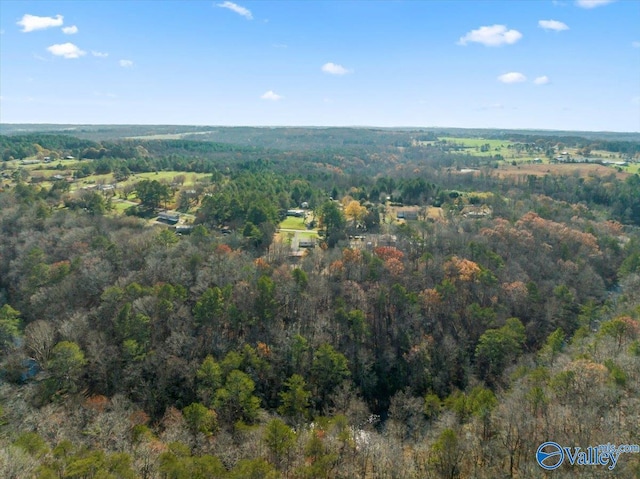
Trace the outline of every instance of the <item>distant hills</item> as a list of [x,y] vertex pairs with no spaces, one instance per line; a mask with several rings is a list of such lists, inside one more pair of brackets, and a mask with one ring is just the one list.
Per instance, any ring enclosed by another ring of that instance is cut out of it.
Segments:
[[209,141],[275,148],[311,149],[331,143],[343,146],[372,145],[379,142],[390,144],[397,142],[399,146],[410,137],[419,134],[431,136],[483,137],[489,139],[515,139],[520,137],[525,141],[533,137],[558,137],[559,141],[566,138],[581,138],[593,140],[640,142],[640,132],[607,132],[548,130],[473,129],[436,127],[409,127],[387,128],[363,127],[271,127],[172,125],[84,125],[62,124],[0,124],[0,135],[10,135],[40,132],[71,135],[75,137],[94,141],[124,139],[183,139]]

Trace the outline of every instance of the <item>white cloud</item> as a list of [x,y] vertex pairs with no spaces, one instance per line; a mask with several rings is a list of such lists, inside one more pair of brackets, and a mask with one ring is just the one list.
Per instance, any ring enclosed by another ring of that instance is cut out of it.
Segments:
[[616,0],[576,0],[576,5],[582,8],[590,9],[593,8],[606,5],[614,2]]
[[276,94],[274,91],[270,90],[266,92],[261,96],[261,99],[272,101],[277,101],[283,99],[283,96]]
[[74,25],[73,26],[65,27],[62,28],[62,32],[65,34],[71,35],[72,34],[76,34],[78,31],[78,27]]
[[129,68],[133,66],[134,64],[134,62],[130,60],[123,59],[119,61],[119,65],[124,68]]
[[347,69],[341,65],[330,62],[324,64],[321,68],[322,71],[329,74],[336,75],[344,75],[351,72]]
[[633,48],[640,48],[640,41],[633,41],[631,45],[632,45]]
[[544,85],[550,83],[550,80],[548,76],[544,75],[534,79],[534,84],[539,85]]
[[90,53],[95,57],[104,58],[108,57],[109,54],[105,52],[93,51]]
[[525,82],[526,80],[526,76],[519,72],[510,72],[502,75],[498,76],[498,80],[503,83],[509,84]]
[[28,32],[54,27],[59,27],[63,25],[63,16],[58,14],[56,17],[43,17],[26,14],[16,24],[23,27],[22,32]]
[[253,19],[252,12],[248,9],[230,1],[226,1],[216,5],[219,7],[228,9],[250,20]]
[[75,59],[81,57],[87,53],[72,43],[65,43],[63,44],[55,44],[46,48],[52,54],[57,56],[61,56],[67,59]]
[[569,30],[569,27],[564,23],[560,21],[554,20],[540,20],[538,23],[539,27],[544,28],[542,29],[549,30],[560,31]]
[[483,111],[498,110],[502,110],[504,109],[504,105],[500,103],[492,103],[494,104],[490,104],[479,106],[481,107],[476,108],[477,111]]
[[513,29],[509,30],[505,25],[493,25],[491,26],[482,26],[478,29],[470,31],[464,36],[459,39],[458,44],[462,45],[466,45],[471,42],[479,43],[488,46],[499,46],[505,44],[513,44],[522,38],[522,34],[518,31]]

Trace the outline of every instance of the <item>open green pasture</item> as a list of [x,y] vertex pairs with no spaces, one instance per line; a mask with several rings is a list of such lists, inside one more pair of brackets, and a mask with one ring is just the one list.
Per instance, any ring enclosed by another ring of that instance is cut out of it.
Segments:
[[[517,164],[531,162],[537,158],[541,158],[545,164],[548,162],[543,153],[539,152],[522,150],[520,152],[516,147],[517,143],[507,140],[476,138],[440,137],[439,140],[461,147],[460,152],[467,153],[474,156],[485,157],[493,157],[496,155],[500,155],[504,158],[503,162],[508,163],[516,162]],[[485,151],[481,151],[482,147],[489,144],[489,148]]]
[[283,242],[290,244],[296,237],[299,242],[300,240],[305,241],[319,239],[320,237],[316,230],[308,230],[306,231],[282,231],[279,233],[277,233]]
[[[462,147],[462,151],[477,156],[491,157],[497,154],[499,154],[505,157],[513,155],[516,155],[516,151],[508,148],[508,146],[513,144],[512,142],[504,140],[477,138],[440,137],[439,140],[444,141],[450,144]],[[489,145],[488,150],[484,151],[480,149],[485,145]]]
[[125,201],[112,200],[111,206],[112,208],[112,212],[116,214],[124,214],[125,210],[133,205],[131,202]]
[[622,168],[627,172],[633,174],[640,174],[640,163],[633,163],[635,164],[631,164],[628,166]]
[[297,233],[298,238],[301,239],[306,240],[315,239],[319,238],[317,231],[313,230],[309,230],[305,231],[301,231]]
[[[132,174],[128,179],[117,183],[118,190],[127,185],[132,185],[144,180],[155,180],[164,183],[172,183],[177,176],[183,175],[185,180],[181,187],[192,187],[198,182],[210,177],[210,174],[202,173],[197,173],[174,171],[161,171],[157,172],[148,172]],[[78,189],[89,185],[103,183],[114,183],[115,181],[112,173],[106,174],[93,174],[78,180],[72,185],[72,189]]]
[[155,180],[162,182],[171,183],[178,176],[184,176],[185,180],[183,186],[194,186],[199,181],[211,177],[211,175],[206,173],[201,173],[184,172],[169,170],[171,171],[148,172],[132,174],[126,181],[120,184],[135,183],[146,179],[151,180]]
[[489,139],[480,138],[450,137],[439,137],[439,140],[461,145],[467,148],[479,148],[483,145],[489,144],[491,149],[500,148],[507,148],[508,145],[513,144],[512,142],[507,140]]
[[38,160],[37,163],[30,163],[38,159],[34,157],[25,158],[26,163],[22,160],[13,160],[4,162],[5,168],[9,170],[14,170],[22,168],[31,172],[37,171],[38,172],[44,172],[51,171],[52,175],[68,169],[75,169],[80,161],[76,160],[63,160],[65,159],[54,160],[48,163],[43,160]]
[[287,229],[304,231],[307,230],[304,218],[299,217],[295,217],[289,216],[282,221],[278,226],[282,229]]

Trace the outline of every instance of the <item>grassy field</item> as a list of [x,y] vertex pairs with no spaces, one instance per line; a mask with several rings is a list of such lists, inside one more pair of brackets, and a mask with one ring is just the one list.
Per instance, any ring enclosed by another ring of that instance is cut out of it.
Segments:
[[610,152],[605,150],[592,150],[587,156],[591,157],[595,157],[604,159],[613,160],[617,160],[623,157],[623,155],[619,153]]
[[[23,164],[22,160],[14,160],[10,161],[4,162],[5,168],[9,170],[16,170],[22,168],[28,171],[32,174],[37,171],[36,175],[42,172],[41,176],[45,176],[45,172],[51,172],[51,175],[60,173],[66,170],[75,169],[80,162],[77,160],[55,160],[49,163],[45,163],[44,161],[38,161],[37,163],[29,164]],[[25,160],[32,161],[36,159],[32,157]]]
[[[462,152],[474,156],[492,158],[496,155],[501,155],[504,159],[499,163],[506,164],[510,164],[514,162],[518,164],[525,163],[525,164],[533,162],[536,158],[540,158],[546,164],[548,161],[542,152],[527,152],[525,149],[519,152],[515,147],[516,143],[506,140],[475,138],[442,137],[440,140],[445,140],[449,143],[458,145],[463,147]],[[489,145],[488,151],[481,151],[482,145]]]
[[[502,154],[506,159],[507,155],[516,154],[515,150],[510,150],[506,148],[513,143],[509,141],[492,139],[474,138],[440,137],[439,140],[443,140],[448,143],[462,146],[464,151],[476,156],[493,156],[497,154]],[[480,151],[481,146],[489,144],[489,149],[486,151]]]
[[[176,171],[162,171],[157,173],[153,172],[138,173],[131,176],[125,181],[117,182],[117,188],[120,189],[127,185],[132,185],[138,182],[146,179],[151,180],[155,180],[166,183],[171,183],[176,176],[181,175],[185,175],[185,181],[182,187],[193,187],[198,182],[211,176],[209,174],[201,173],[188,173]],[[87,186],[103,183],[110,184],[115,182],[112,173],[99,175],[95,174],[80,179],[71,184],[71,190],[74,191]],[[46,176],[50,176],[62,173],[54,171]],[[31,173],[40,176],[45,176],[45,174]]]
[[640,163],[635,163],[637,164],[632,164],[627,167],[622,168],[628,173],[633,174],[640,174]]
[[[48,163],[41,161],[37,163],[23,165],[21,161],[17,160],[5,162],[5,167],[8,171],[23,168],[28,171],[31,176],[48,178],[55,175],[71,176],[81,163],[85,163],[87,161],[71,160],[58,160]],[[197,182],[210,176],[210,174],[204,173],[195,173],[176,171],[169,171],[149,172],[132,174],[126,181],[119,183],[119,187],[129,183],[135,183],[144,179],[150,179],[169,183],[173,182],[174,178],[181,175],[185,177],[185,181],[183,186],[193,186]],[[115,183],[115,181],[111,173],[101,175],[95,174],[82,178],[77,182],[86,185],[102,182],[109,183]],[[27,158],[28,162],[36,158]]]
[[433,219],[434,220],[443,219],[444,217],[444,212],[442,208],[438,207],[430,206],[427,210],[427,218]]
[[306,241],[319,239],[320,237],[316,230],[307,230],[305,231],[282,231],[275,233],[274,238],[287,244],[291,244],[296,237],[298,242],[301,240]]
[[283,229],[287,229],[305,231],[307,230],[304,218],[296,217],[287,217],[279,224],[279,228]]
[[[197,182],[211,177],[211,175],[206,173],[194,173],[174,171],[161,171],[157,172],[153,172],[137,173],[129,177],[126,181],[119,183],[119,187],[128,184],[136,183],[145,179],[154,180],[161,182],[172,183],[175,177],[181,175],[185,177],[185,181],[182,187],[187,187],[194,186]],[[88,179],[98,176],[99,175],[91,175]]]
[[[134,185],[143,180],[156,180],[165,184],[172,184],[179,175],[185,179],[179,188],[194,188],[198,182],[207,182],[211,175],[206,173],[198,173],[175,171],[169,171],[149,172],[132,174],[127,180],[118,182],[112,202],[112,215],[122,215],[128,207],[132,206],[132,201],[122,201],[121,196],[125,187]],[[76,160],[56,160],[50,163],[40,162],[26,165],[17,160],[3,163],[4,168],[10,173],[15,170],[22,169],[27,170],[32,179],[38,179],[37,184],[43,188],[50,188],[53,184],[52,176],[59,175],[69,179],[83,162]],[[105,174],[93,174],[70,182],[69,187],[72,194],[86,189],[93,188],[101,184],[112,184],[117,183],[112,173]],[[177,196],[165,206],[174,209]],[[10,179],[2,181],[12,187],[14,181]],[[182,214],[189,221],[193,222],[194,216]],[[129,195],[129,199],[134,199],[134,195]],[[298,229],[306,229],[303,224]]]
[[132,206],[132,203],[130,202],[121,201],[117,200],[113,200],[112,203],[112,211],[117,214],[124,214],[124,211],[128,208]]
[[299,239],[306,240],[315,239],[319,238],[319,236],[316,231],[312,230],[307,230],[309,231],[301,231],[296,233]]
[[305,219],[300,217],[290,217],[285,218],[279,225],[279,232],[275,233],[275,238],[287,244],[297,243],[298,240],[306,241],[318,239],[319,237],[316,229],[308,230],[305,224]]
[[504,148],[513,143],[507,140],[488,139],[480,138],[472,138],[444,137],[440,137],[439,140],[445,140],[449,143],[453,143],[460,144],[466,147],[471,148],[479,147],[486,144],[489,144],[491,149],[500,148]]

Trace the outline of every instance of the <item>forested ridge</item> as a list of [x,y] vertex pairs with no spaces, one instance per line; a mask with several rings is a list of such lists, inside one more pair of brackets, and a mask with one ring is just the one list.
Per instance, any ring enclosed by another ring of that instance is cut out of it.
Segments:
[[[10,478],[266,478],[540,477],[534,452],[546,440],[568,445],[638,444],[640,400],[640,176],[523,175],[506,178],[494,174],[493,159],[442,149],[431,132],[419,140],[433,144],[415,146],[415,132],[369,132],[348,146],[350,130],[331,132],[342,144],[290,149],[188,140],[86,140],[55,134],[0,136],[5,162],[37,156],[78,157],[77,171],[125,176],[138,172],[176,171],[207,174],[193,189],[193,231],[187,236],[137,217],[170,201],[180,207],[180,192],[151,179],[135,185],[139,208],[113,215],[109,197],[97,192],[71,191],[62,184],[28,181],[34,171],[16,169],[0,194],[0,476]],[[275,234],[286,211],[307,202],[323,235],[317,247],[292,260],[289,246]],[[640,477],[640,454],[622,454],[615,469],[581,468],[584,477]],[[415,221],[394,221],[391,205],[410,206],[421,212]],[[576,472],[568,464],[553,472],[557,477],[574,477]],[[354,238],[363,233],[380,241],[372,245]],[[154,187],[160,196],[145,203],[145,192]],[[477,175],[456,174],[463,166],[477,168]],[[427,217],[430,207],[443,212],[439,217]]]

